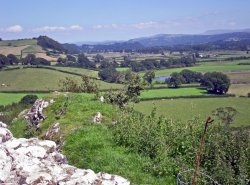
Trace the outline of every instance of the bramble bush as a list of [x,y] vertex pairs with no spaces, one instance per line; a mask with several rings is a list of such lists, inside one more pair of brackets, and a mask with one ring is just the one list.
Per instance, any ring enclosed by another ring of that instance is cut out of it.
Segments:
[[[150,115],[146,116],[131,109],[126,109],[123,112],[117,122],[112,127],[115,142],[118,144],[130,148],[132,151],[151,158],[144,166],[145,171],[149,172],[157,176],[176,176],[178,172],[194,168],[196,158],[200,142],[200,140],[204,127],[204,123],[200,119],[196,118],[185,123],[179,122],[174,122],[170,119],[156,116],[156,109]],[[201,160],[200,170],[203,171],[221,184],[244,184],[249,183],[250,165],[250,137],[247,129],[233,129],[222,123],[215,123],[209,126],[207,133]]]

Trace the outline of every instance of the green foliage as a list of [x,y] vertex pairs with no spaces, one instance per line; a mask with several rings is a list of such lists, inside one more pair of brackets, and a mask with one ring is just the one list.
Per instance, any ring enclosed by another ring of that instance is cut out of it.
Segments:
[[225,74],[218,72],[207,72],[209,73],[205,73],[202,79],[201,84],[202,85],[206,87],[208,91],[209,92],[217,94],[223,94],[227,93],[228,90],[230,85],[230,79]]
[[2,68],[4,66],[8,65],[9,63],[8,59],[5,55],[1,54],[0,55],[0,68]]
[[212,177],[220,184],[230,184],[235,185],[242,184],[248,184],[250,177],[250,171],[249,167],[250,157],[249,153],[250,147],[250,138],[248,129],[241,129],[233,130],[228,127],[217,127],[213,134],[208,137],[202,157],[202,165],[207,172],[209,172]]
[[81,87],[74,79],[67,77],[63,80],[60,80],[59,84],[60,82],[59,86],[61,86],[61,91],[68,92],[74,92],[78,93],[81,92]]
[[181,74],[177,73],[173,73],[169,76],[171,77],[165,81],[168,85],[169,87],[173,87],[176,88],[181,87],[179,86],[185,82],[185,80]]
[[112,83],[118,82],[119,72],[118,73],[114,67],[107,67],[109,68],[104,68],[99,71],[98,75],[100,78],[102,80]]
[[99,90],[98,86],[93,79],[92,80],[89,76],[83,75],[82,76],[82,81],[81,86],[82,92],[89,93],[93,93],[98,94]]
[[77,61],[81,67],[86,68],[92,69],[96,68],[95,63],[91,61],[83,54],[79,54],[78,56],[78,60]]
[[141,76],[133,74],[130,79],[124,88],[124,89],[117,91],[112,91],[112,90],[108,92],[104,95],[107,102],[118,105],[119,107],[123,107],[126,106],[129,101],[134,102],[138,102],[141,91],[142,89],[143,91],[143,85],[141,81],[140,77]]
[[93,93],[98,94],[99,90],[98,86],[95,82],[93,78],[92,80],[89,76],[83,75],[82,76],[82,80],[80,85],[79,86],[78,82],[71,78],[66,77],[65,79],[60,81],[61,90],[67,92],[74,92],[78,93],[80,92],[89,93]]
[[26,104],[27,105],[32,104],[36,103],[35,102],[38,98],[38,96],[36,95],[27,95],[23,97],[20,101],[21,104]]
[[62,44],[61,44],[58,42],[46,36],[39,36],[37,39],[37,44],[44,48],[47,48],[56,50],[61,52],[65,52],[66,51]]
[[12,103],[12,104],[4,106],[0,106],[0,121],[1,121],[9,125],[10,123],[11,125],[12,120],[18,116],[20,112],[24,110],[26,107],[27,109],[27,105],[18,103]]
[[[113,127],[114,138],[117,144],[130,148],[131,151],[139,153],[144,156],[148,156],[151,160],[145,163],[145,170],[157,176],[174,176],[181,171],[194,168],[196,158],[196,154],[198,150],[201,136],[203,131],[204,123],[196,118],[184,124],[181,122],[174,122],[163,117],[157,118],[154,109],[149,116],[145,116],[132,110],[125,110]],[[215,124],[209,126],[206,138],[205,148],[202,157],[200,168],[221,184],[245,184],[249,178],[249,162],[250,158],[249,154],[250,146],[250,136],[247,130],[233,130],[223,125]]]
[[197,83],[197,82],[199,83],[201,81],[202,77],[202,73],[197,72],[186,69],[182,70],[180,73],[183,77],[185,79],[185,83],[189,84],[192,83]]
[[153,79],[155,78],[155,74],[154,71],[149,71],[145,73],[143,77],[143,79],[149,83],[150,84],[152,84]]
[[37,65],[36,58],[37,57],[33,54],[28,54],[26,57],[21,60],[23,66],[24,65],[29,65],[27,64],[33,65]]
[[237,113],[237,110],[235,108],[231,107],[220,107],[213,111],[213,115],[218,117],[221,122],[226,125],[228,125],[232,124],[234,120]]
[[51,63],[47,60],[43,58],[36,58],[36,65],[51,65]]
[[67,60],[69,61],[76,62],[76,57],[75,57],[72,55],[67,55]]
[[14,55],[12,54],[8,54],[10,55],[7,55],[8,60],[11,65],[17,65],[19,63],[19,59]]

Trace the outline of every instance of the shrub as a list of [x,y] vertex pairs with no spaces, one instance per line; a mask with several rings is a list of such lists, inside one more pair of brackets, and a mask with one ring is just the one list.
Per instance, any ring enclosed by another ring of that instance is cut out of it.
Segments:
[[37,99],[38,99],[37,95],[27,95],[23,97],[20,101],[21,104],[28,104],[26,105],[30,104],[34,104]]
[[[197,118],[192,119],[186,123],[179,122],[177,123],[163,117],[157,118],[155,109],[148,117],[143,115],[130,109],[131,110],[124,110],[117,122],[112,128],[115,140],[118,145],[122,145],[129,148],[133,151],[150,158],[150,161],[144,164],[144,170],[158,176],[175,176],[178,172],[194,168],[196,157],[200,142],[200,139],[203,132],[204,123]],[[207,133],[203,152],[201,156],[201,162],[200,169],[217,181],[221,184],[247,184],[250,176],[250,136],[247,129],[233,129],[223,124],[216,124],[216,123],[209,126]]]
[[93,93],[98,94],[99,90],[99,89],[95,81],[89,77],[85,75],[82,75],[82,80],[81,84],[79,84],[74,80],[71,78],[66,77],[64,80],[61,80],[59,85],[61,86],[61,90],[67,92],[73,92],[78,93],[82,92],[87,93]]

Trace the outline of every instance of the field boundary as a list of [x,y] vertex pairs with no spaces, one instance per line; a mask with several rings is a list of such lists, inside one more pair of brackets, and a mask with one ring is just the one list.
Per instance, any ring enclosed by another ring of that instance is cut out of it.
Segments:
[[[35,66],[24,66],[9,68],[4,68],[1,70],[0,71],[9,71],[13,70],[26,69],[30,68],[33,69],[35,68],[36,70],[36,68],[45,69],[56,71],[61,72],[67,74],[69,74],[79,76],[81,77],[82,75],[78,73],[74,72],[67,71],[59,69],[56,69],[56,67],[43,66],[37,65],[33,65]],[[92,79],[99,80],[97,77],[88,76],[87,74],[88,77]],[[84,67],[83,69],[85,69]]]
[[211,95],[195,95],[191,96],[193,95],[187,96],[177,96],[167,97],[163,97],[147,98],[140,98],[140,101],[145,101],[158,100],[173,99],[187,99],[202,98],[221,98],[236,97],[234,94],[222,95],[213,95],[209,94]]

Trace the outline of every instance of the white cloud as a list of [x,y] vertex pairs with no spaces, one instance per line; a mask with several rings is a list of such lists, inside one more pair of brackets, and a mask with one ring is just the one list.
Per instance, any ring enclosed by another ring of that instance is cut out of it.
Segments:
[[142,22],[135,24],[130,25],[130,27],[133,27],[139,29],[144,29],[158,27],[160,26],[160,23],[158,22],[151,21],[147,22]]
[[17,33],[18,32],[22,32],[23,30],[22,26],[18,25],[13,25],[15,26],[11,26],[5,29],[3,29],[3,31],[8,32]]
[[82,31],[83,29],[84,28],[78,25],[73,25],[68,27],[60,26],[47,26],[36,28],[35,28],[31,31],[36,32],[46,32],[61,31]]
[[185,17],[185,18],[177,20],[165,21],[149,21],[136,23],[130,24],[114,24],[96,25],[91,28],[95,30],[106,29],[118,29],[122,30],[135,29],[139,30],[154,29],[164,29],[176,27],[182,27],[190,25],[198,24],[199,21],[196,19],[192,17]]
[[105,27],[102,25],[96,25],[92,27],[94,28],[92,29],[101,29]]
[[230,26],[236,26],[237,24],[237,22],[233,21],[232,21],[227,24]]
[[73,25],[68,28],[71,30],[80,31],[84,30],[82,29],[84,28],[78,25]]

